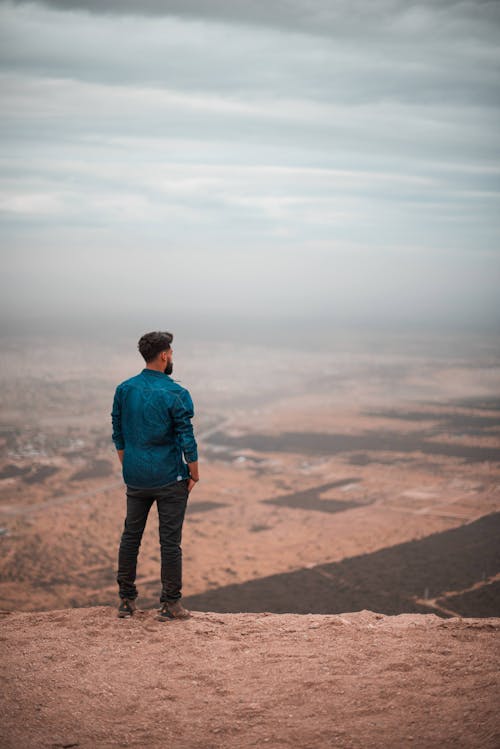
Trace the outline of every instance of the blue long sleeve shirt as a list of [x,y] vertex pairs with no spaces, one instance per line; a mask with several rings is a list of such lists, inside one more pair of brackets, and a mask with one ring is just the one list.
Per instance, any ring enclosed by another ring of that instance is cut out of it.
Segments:
[[123,463],[123,477],[126,484],[133,487],[152,488],[183,480],[189,476],[189,470],[182,457],[189,463],[198,460],[197,446],[191,421],[194,415],[193,402],[188,391],[162,372],[145,368],[137,375],[123,382],[116,388],[111,415],[113,431],[112,438],[117,450],[124,450]]

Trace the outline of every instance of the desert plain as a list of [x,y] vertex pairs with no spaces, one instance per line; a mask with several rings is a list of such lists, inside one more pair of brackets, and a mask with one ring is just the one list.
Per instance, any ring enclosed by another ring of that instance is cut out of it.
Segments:
[[[191,620],[161,629],[153,616],[160,596],[158,522],[153,505],[140,551],[137,580],[139,613],[130,621],[117,620],[116,562],[125,509],[124,486],[111,438],[110,410],[115,385],[143,368],[132,338],[112,342],[30,339],[28,367],[25,341],[6,340],[3,345],[0,489],[0,598],[7,658],[6,746],[161,746],[162,705],[189,747],[243,746],[340,747],[431,746],[498,746],[500,725],[497,715],[500,596],[500,353],[497,336],[342,332],[323,341],[283,346],[235,341],[174,340],[174,378],[189,389],[195,404],[194,430],[199,444],[201,481],[190,494],[183,534],[184,603],[194,612]],[[114,736],[108,716],[88,717],[103,698],[124,721],[145,678],[137,657],[141,642],[154,696],[152,714]],[[135,688],[127,685],[127,708],[120,700],[119,683],[106,681],[113,672],[126,681],[123,665],[131,648]],[[190,692],[183,704],[174,683],[164,687],[153,663],[161,663]],[[71,663],[77,664],[82,693],[67,675]],[[162,649],[162,637],[177,654],[170,662]],[[365,688],[369,697],[364,714],[359,698]],[[84,711],[72,728],[67,715]],[[26,726],[26,716],[35,710],[36,721]],[[408,708],[408,685],[416,703]],[[68,665],[58,669],[57,652]],[[455,673],[464,672],[460,690]],[[419,651],[427,637],[426,657]],[[349,669],[359,655],[359,669]]]

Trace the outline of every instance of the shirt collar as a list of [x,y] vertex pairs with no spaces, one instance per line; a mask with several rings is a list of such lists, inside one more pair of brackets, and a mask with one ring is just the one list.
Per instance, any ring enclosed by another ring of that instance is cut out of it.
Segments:
[[147,368],[142,369],[142,374],[145,374],[149,376],[160,377],[169,377],[163,372]]

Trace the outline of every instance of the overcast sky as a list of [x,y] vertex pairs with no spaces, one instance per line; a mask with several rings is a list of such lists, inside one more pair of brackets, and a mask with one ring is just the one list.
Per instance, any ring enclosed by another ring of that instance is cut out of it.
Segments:
[[8,328],[29,320],[106,320],[139,317],[155,327],[178,328],[183,322],[225,316],[231,319],[319,319],[326,324],[369,323],[500,325],[500,117],[500,3],[495,1],[323,0],[124,0],[57,1],[42,3],[0,3],[1,169],[0,207],[3,268],[0,310]]

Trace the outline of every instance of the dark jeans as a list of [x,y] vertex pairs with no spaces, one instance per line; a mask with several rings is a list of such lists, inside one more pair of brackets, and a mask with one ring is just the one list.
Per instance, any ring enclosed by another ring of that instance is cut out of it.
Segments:
[[188,498],[188,479],[156,488],[136,488],[127,486],[127,514],[119,548],[117,581],[119,586],[119,594],[121,598],[134,599],[138,596],[135,584],[137,560],[139,549],[150,508],[156,499],[159,518],[159,535],[161,551],[161,575],[162,589],[160,602],[173,601],[181,599],[182,577],[182,554],[181,543],[182,529]]

